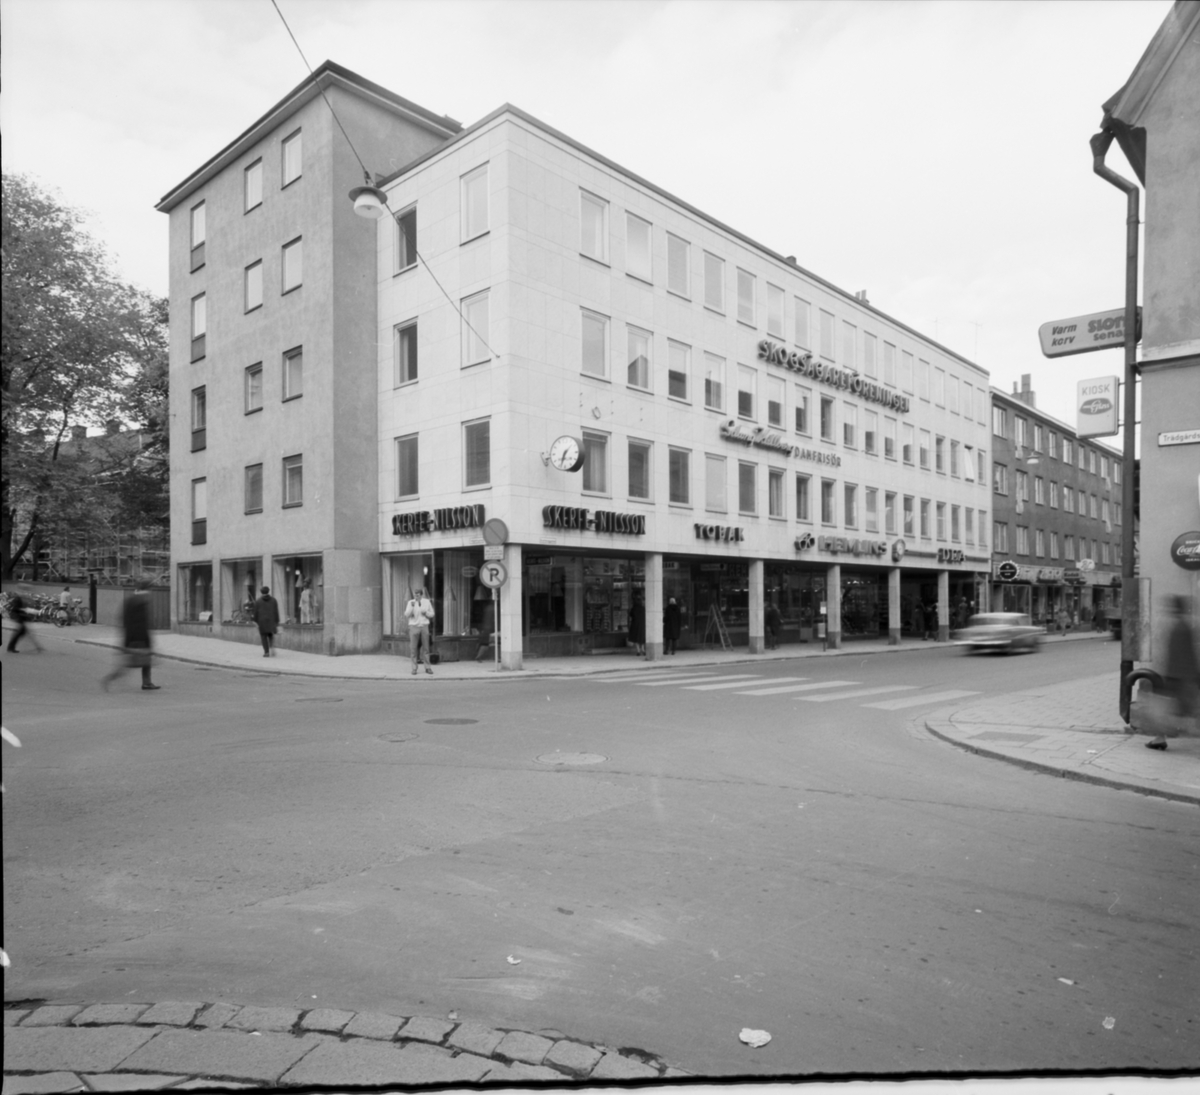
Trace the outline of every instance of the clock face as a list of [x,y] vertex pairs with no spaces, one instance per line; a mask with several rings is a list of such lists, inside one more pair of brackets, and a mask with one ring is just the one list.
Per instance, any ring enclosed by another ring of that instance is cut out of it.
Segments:
[[578,440],[568,435],[564,435],[556,439],[550,447],[550,459],[552,464],[560,470],[571,472],[577,471],[582,467],[584,460],[582,448]]

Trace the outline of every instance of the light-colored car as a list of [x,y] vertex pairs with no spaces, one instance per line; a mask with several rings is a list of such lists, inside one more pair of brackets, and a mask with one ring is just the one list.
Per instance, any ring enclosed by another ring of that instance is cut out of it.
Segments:
[[1032,624],[1029,614],[1003,612],[980,614],[970,617],[967,627],[956,632],[956,642],[972,651],[999,650],[1010,652],[1024,650],[1036,653],[1039,649],[1043,629]]

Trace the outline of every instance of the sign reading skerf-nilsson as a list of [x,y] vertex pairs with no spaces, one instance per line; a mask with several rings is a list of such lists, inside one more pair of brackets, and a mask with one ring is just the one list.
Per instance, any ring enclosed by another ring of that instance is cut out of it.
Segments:
[[392,531],[394,535],[403,536],[419,535],[426,532],[447,531],[482,527],[485,522],[485,507],[481,504],[442,508],[431,511],[416,511],[392,515]]
[[849,392],[869,402],[874,402],[901,413],[907,413],[909,409],[908,398],[889,388],[861,376],[855,372],[818,361],[810,353],[790,350],[784,346],[765,339],[758,342],[758,357],[771,364],[777,364],[801,375]]
[[646,530],[645,516],[640,514],[630,514],[599,510],[591,511],[585,508],[552,505],[544,507],[542,512],[544,527],[548,528],[599,532],[613,534],[644,535]]

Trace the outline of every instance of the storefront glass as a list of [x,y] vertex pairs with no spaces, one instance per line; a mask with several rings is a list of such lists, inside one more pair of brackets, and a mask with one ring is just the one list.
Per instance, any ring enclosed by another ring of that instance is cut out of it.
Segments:
[[876,574],[866,575],[843,574],[841,586],[841,605],[842,633],[845,638],[866,637],[878,637],[882,628],[886,629],[887,611],[887,597],[886,578]]
[[179,569],[178,591],[179,599],[179,619],[183,622],[200,622],[205,613],[210,620],[213,607],[213,569],[211,564],[182,565]]
[[[319,624],[323,621],[324,603],[323,572],[323,559],[321,555],[276,557],[273,560],[273,591],[281,607],[281,622],[292,624]],[[309,596],[303,596],[307,588]]]
[[254,619],[253,610],[254,602],[259,594],[260,585],[261,559],[256,557],[251,559],[223,560],[221,564],[221,579],[220,602],[223,623],[251,623]]
[[826,599],[826,572],[805,570],[793,565],[768,563],[765,568],[764,606],[773,601],[779,610],[783,623],[783,632],[780,638],[784,642],[806,642],[822,638],[819,626],[823,621],[819,610]]

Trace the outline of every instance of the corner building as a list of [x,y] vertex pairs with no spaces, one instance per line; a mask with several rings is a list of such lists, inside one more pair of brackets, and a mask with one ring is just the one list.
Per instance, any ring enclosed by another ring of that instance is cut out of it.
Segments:
[[[930,631],[945,639],[958,602],[986,603],[990,570],[988,460],[990,402],[986,372],[834,286],[507,104],[475,125],[445,138],[381,181],[392,216],[373,223],[352,217],[349,200],[333,193],[332,281],[348,280],[371,325],[345,336],[374,338],[374,406],[353,423],[353,444],[369,439],[373,453],[324,504],[362,516],[367,484],[373,484],[375,570],[380,590],[377,646],[407,654],[403,608],[413,588],[427,586],[436,606],[435,644],[445,659],[474,657],[493,628],[493,600],[479,578],[485,562],[484,524],[499,517],[509,533],[500,553],[508,575],[498,603],[502,663],[519,669],[525,656],[576,654],[624,646],[637,603],[644,604],[648,656],[662,655],[662,607],[673,597],[682,609],[681,647],[732,644],[763,650],[768,604],[782,616],[781,642],[901,641]],[[362,280],[372,253],[376,278],[370,293]],[[241,456],[230,453],[228,479],[237,481]],[[343,369],[335,334],[330,359]],[[372,649],[367,631],[355,649]]]

